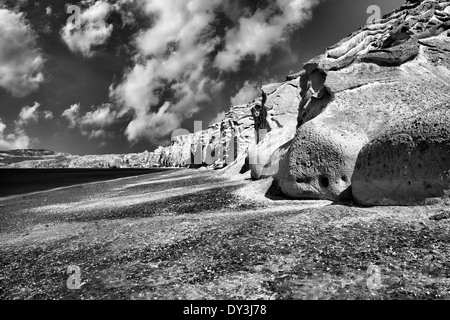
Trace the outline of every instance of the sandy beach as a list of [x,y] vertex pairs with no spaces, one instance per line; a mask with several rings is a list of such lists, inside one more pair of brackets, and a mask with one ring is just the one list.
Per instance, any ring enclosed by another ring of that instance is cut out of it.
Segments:
[[[351,203],[338,204],[327,201],[297,201],[267,198],[259,192],[272,180],[254,182],[249,179],[233,180],[205,170],[178,170],[58,189],[24,196],[15,196],[0,200],[0,299],[395,299],[450,299],[450,221],[441,206],[361,208]],[[79,289],[69,289],[67,269],[71,266],[79,267]],[[373,265],[381,272],[374,280]]]

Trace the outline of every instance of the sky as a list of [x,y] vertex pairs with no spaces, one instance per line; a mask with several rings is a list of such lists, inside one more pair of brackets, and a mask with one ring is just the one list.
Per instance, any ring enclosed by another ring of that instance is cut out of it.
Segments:
[[369,6],[378,5],[383,15],[405,3],[405,0],[96,0],[71,1],[49,0],[0,0],[0,150],[35,148],[81,155],[152,151],[160,145],[168,145],[173,131],[181,127],[193,132],[195,121],[202,121],[205,130],[211,122],[221,120],[230,106],[248,103],[257,96],[261,85],[284,80],[287,75],[301,70],[304,63],[362,26],[372,14],[367,12]]

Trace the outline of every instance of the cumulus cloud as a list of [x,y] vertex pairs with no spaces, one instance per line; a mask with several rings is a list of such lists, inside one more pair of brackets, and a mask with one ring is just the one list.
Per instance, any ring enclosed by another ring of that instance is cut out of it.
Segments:
[[311,14],[312,8],[320,2],[320,0],[276,0],[267,7],[262,9],[258,9],[251,17],[241,17],[236,26],[228,31],[225,38],[226,42],[225,49],[216,56],[215,65],[219,69],[227,71],[237,71],[240,63],[246,56],[252,56],[257,60],[263,55],[269,52],[277,44],[284,39],[285,34],[294,28],[301,25],[311,18]]
[[73,129],[74,128],[78,125],[78,120],[80,113],[80,104],[78,103],[79,104],[74,104],[69,107],[68,109],[64,110],[64,111],[61,116],[69,121],[69,127]]
[[110,37],[113,30],[113,24],[107,24],[105,20],[109,14],[114,8],[114,6],[106,2],[102,1],[93,2],[89,1],[90,6],[80,14],[81,29],[77,28],[76,20],[70,19],[68,20],[66,25],[61,29],[61,36],[63,40],[67,45],[71,51],[79,53],[86,57],[90,57],[93,56],[95,47],[105,44]]
[[44,111],[44,116],[45,120],[50,120],[54,118],[54,116],[52,112],[50,111]]
[[14,128],[11,133],[7,134],[5,132],[7,127],[0,118],[0,150],[25,149],[29,148],[32,140],[26,133],[25,126],[33,122],[37,122],[41,119],[49,120],[54,117],[51,111],[47,111],[39,112],[38,109],[41,105],[39,103],[35,102],[33,106],[25,106],[21,109],[19,114],[17,118],[14,122]]
[[216,123],[220,123],[224,118],[225,120],[226,112],[224,111],[217,114],[217,115],[214,119],[210,121],[209,126],[210,126]]
[[24,106],[21,110],[19,114],[19,116],[15,123],[19,127],[23,127],[28,124],[32,122],[37,122],[41,119],[49,120],[53,118],[53,113],[50,111],[38,111],[41,105],[37,102],[36,102],[31,106]]
[[32,121],[36,122],[38,119],[38,115],[39,117],[37,110],[40,106],[40,104],[36,102],[35,102],[33,106],[26,106],[21,109],[19,116],[18,124],[22,126],[27,124]]
[[27,135],[24,129],[17,127],[15,128],[14,132],[9,134],[5,134],[6,125],[5,125],[0,118],[0,150],[26,149],[29,148],[31,140]]
[[136,117],[130,122],[127,128],[126,133],[131,141],[135,141],[139,138],[145,137],[150,141],[156,144],[167,142],[166,137],[171,134],[174,130],[178,128],[181,121],[180,116],[176,113],[170,111],[171,104],[167,102],[158,110],[159,111],[141,115],[143,116]]
[[78,127],[83,135],[89,137],[89,139],[98,138],[104,138],[111,137],[111,133],[108,133],[105,129],[117,121],[120,117],[117,111],[113,109],[111,104],[104,104],[96,109],[88,112],[83,115],[81,114],[80,105],[79,103],[71,106],[62,113],[61,117],[65,118],[69,122],[69,126],[71,129]]
[[261,91],[256,83],[250,81],[246,81],[243,86],[236,95],[232,97],[230,101],[232,105],[239,105],[246,104],[252,101],[258,97],[261,93]]
[[113,110],[110,104],[105,104],[95,110],[88,112],[80,119],[80,124],[83,126],[95,126],[103,128],[109,126],[115,122],[117,113],[115,110]]
[[36,38],[30,26],[24,17],[22,13],[16,13],[7,9],[0,9],[0,87],[4,88],[15,97],[23,97],[38,89],[40,85],[44,80],[44,76],[42,72],[44,64],[44,59],[38,49],[36,49]]
[[[220,4],[220,0],[171,0],[167,1],[147,0],[144,4],[144,9],[147,14],[154,17],[155,21],[151,28],[140,33],[136,40],[138,53],[135,59],[138,63],[127,73],[122,82],[112,90],[111,95],[116,102],[135,115],[133,120],[129,124],[126,131],[127,136],[130,141],[135,141],[144,137],[155,143],[166,141],[166,137],[174,130],[178,128],[183,120],[190,117],[199,110],[201,104],[210,101],[209,93],[220,88],[221,82],[206,75],[204,71],[209,62],[208,56],[216,49],[220,39],[214,38],[202,39],[203,34],[214,20],[213,10]],[[168,86],[173,98],[171,103],[165,103],[156,93]]]
[[[244,8],[240,1],[202,0],[146,0],[141,2],[142,10],[151,20],[151,27],[138,33],[134,42],[137,52],[133,59],[136,63],[126,73],[121,82],[111,87],[110,94],[111,100],[124,111],[135,116],[126,129],[127,140],[134,141],[145,138],[156,144],[167,141],[167,136],[180,126],[183,121],[190,118],[209,103],[213,94],[224,86],[220,71],[238,71],[241,60],[248,56],[252,56],[256,59],[269,52],[295,27],[300,25],[310,17],[311,8],[321,0],[278,0],[269,3],[253,12]],[[250,82],[233,98],[233,102],[246,103],[252,100],[256,90]],[[225,39],[219,38],[220,26],[218,14],[227,14],[234,24],[226,33]]]

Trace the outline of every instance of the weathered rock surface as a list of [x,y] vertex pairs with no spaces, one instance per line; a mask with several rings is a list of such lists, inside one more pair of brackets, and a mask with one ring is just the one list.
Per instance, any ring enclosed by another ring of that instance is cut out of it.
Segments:
[[255,180],[275,175],[276,183],[284,194],[294,199],[311,198],[338,200],[352,196],[352,179],[358,154],[367,143],[401,120],[422,113],[439,104],[450,100],[450,1],[429,0],[409,2],[374,24],[366,26],[327,49],[325,53],[304,64],[303,71],[287,76],[286,82],[263,86],[261,97],[245,105],[232,107],[223,121],[212,125],[205,130],[173,137],[172,146],[159,148],[148,156],[149,166],[180,167],[208,167],[218,169],[225,168],[224,172],[236,174],[251,170],[251,175]]
[[282,160],[276,179],[283,193],[295,199],[310,198],[337,200],[348,197],[351,193],[351,179],[359,151],[369,141],[380,134],[392,124],[427,110],[450,99],[450,39],[447,34],[450,18],[449,10],[450,2],[444,1],[425,1],[414,3],[409,3],[385,17],[377,24],[366,26],[334,46],[328,48],[326,53],[304,64],[304,72],[298,73],[300,79],[301,99],[298,120],[298,129],[291,146]]
[[[285,160],[281,162],[280,169],[277,175],[279,185],[285,195],[292,198],[339,199],[346,199],[351,197],[350,183],[354,167],[354,162],[360,150],[368,140],[365,132],[350,122],[347,126],[341,126],[342,123],[334,123],[330,118],[323,121],[311,121],[302,126],[291,145]],[[290,176],[285,177],[286,173]]]
[[358,202],[364,205],[411,205],[422,204],[427,200],[434,198],[448,198],[450,191],[450,104],[444,104],[433,108],[393,125],[371,141],[362,149],[358,157],[352,180],[353,195]]
[[263,169],[266,167],[277,168],[279,158],[272,159],[274,166],[268,164],[269,159],[278,149],[282,145],[294,137],[296,125],[296,119],[298,112],[299,98],[298,77],[282,83],[277,83],[261,86],[261,96],[245,105],[233,106],[221,122],[213,124],[205,130],[190,134],[180,135],[173,138],[171,147],[160,147],[150,154],[150,162],[152,166],[197,168],[206,166],[217,169],[226,168],[224,172],[237,174],[252,170],[252,175],[258,179],[267,175],[273,175],[276,171]]
[[248,105],[233,106],[222,121],[211,125],[205,130],[189,134],[178,135],[173,138],[171,146],[167,147],[160,147],[150,154],[150,162],[151,166],[160,167],[183,167],[198,168],[204,166],[209,166],[215,168],[222,168],[228,164],[232,163],[237,159],[241,159],[243,154],[247,153],[250,143],[256,143],[255,121],[254,110],[260,104],[259,100],[252,102],[252,106]]
[[250,163],[251,175],[253,179],[259,179],[272,176],[278,172],[280,158],[282,153],[279,152],[279,148],[286,143],[294,138],[296,127],[296,123],[295,119],[298,113],[300,99],[299,95],[298,78],[297,79],[289,80],[279,85],[267,85],[262,87],[263,99],[263,106],[265,110],[266,117],[263,123],[256,126],[259,139],[258,143],[250,147]]

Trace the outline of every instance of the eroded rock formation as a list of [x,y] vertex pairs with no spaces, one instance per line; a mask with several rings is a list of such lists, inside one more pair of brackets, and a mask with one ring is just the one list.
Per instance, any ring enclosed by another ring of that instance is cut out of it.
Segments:
[[283,194],[293,198],[311,198],[337,200],[351,196],[351,179],[359,151],[370,140],[381,133],[393,123],[427,110],[440,103],[450,100],[450,39],[448,35],[450,16],[450,1],[425,1],[414,3],[409,3],[385,17],[377,24],[366,26],[337,44],[327,49],[326,53],[304,64],[304,71],[300,73],[301,101],[296,135],[282,162],[276,178]]
[[150,154],[150,162],[153,166],[198,168],[204,166],[220,169],[230,165],[236,173],[252,170],[257,178],[264,176],[265,166],[270,156],[283,144],[292,139],[295,133],[296,119],[298,112],[299,97],[298,78],[284,82],[266,85],[261,88],[261,96],[248,104],[232,107],[221,122],[213,124],[205,130],[190,134],[180,135],[173,138],[171,147],[160,147]]
[[[256,142],[255,120],[254,111],[255,107],[250,107],[247,105],[233,106],[222,121],[211,125],[205,130],[189,134],[175,136],[170,147],[160,147],[150,154],[150,162],[152,166],[173,167],[182,167],[197,168],[203,166],[210,166],[216,168],[223,168],[226,164],[230,164],[247,152],[250,144]],[[252,104],[256,106],[261,103],[255,100]]]
[[364,205],[411,205],[422,204],[434,198],[448,198],[450,191],[450,104],[443,104],[396,123],[367,144],[359,154],[352,180],[353,195],[358,202]]
[[[388,129],[405,119],[410,119],[450,100],[450,2],[441,0],[421,1],[410,1],[374,24],[365,26],[336,44],[326,49],[325,53],[304,64],[303,70],[287,77],[286,82],[262,86],[262,96],[246,105],[233,107],[222,122],[210,126],[207,130],[174,138],[172,146],[158,149],[149,156],[150,164],[160,166],[208,166],[227,170],[237,174],[251,169],[252,178],[257,179],[275,176],[274,189],[293,199],[317,199],[338,200],[350,198],[353,194],[363,203],[382,203],[379,195],[370,200],[361,189],[374,188],[378,182],[369,180],[373,178],[368,165],[361,162],[356,176],[352,179],[357,159],[364,146],[377,149],[376,139],[390,135],[402,135]],[[430,185],[441,194],[445,187],[437,182]],[[231,160],[229,152],[214,152],[220,145],[225,151],[234,146]],[[403,154],[398,154],[399,162],[409,158]],[[385,184],[389,177],[387,173],[380,178]],[[441,169],[449,165],[446,161]],[[356,188],[352,191],[352,180]],[[424,162],[422,166],[433,165]],[[230,132],[235,132],[235,140]]]

